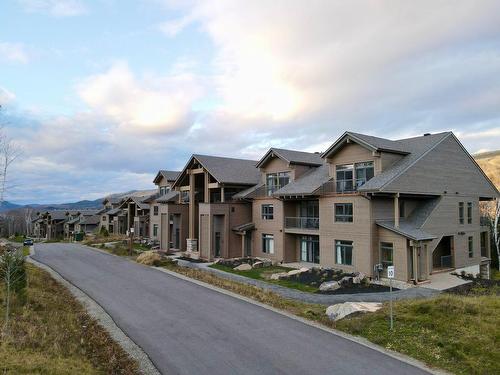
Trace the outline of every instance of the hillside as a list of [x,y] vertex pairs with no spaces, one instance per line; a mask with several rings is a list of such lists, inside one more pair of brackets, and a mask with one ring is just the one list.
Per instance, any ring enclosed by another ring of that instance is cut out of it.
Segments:
[[498,189],[500,189],[500,150],[495,151],[480,153],[473,156],[477,162],[488,176],[491,179]]

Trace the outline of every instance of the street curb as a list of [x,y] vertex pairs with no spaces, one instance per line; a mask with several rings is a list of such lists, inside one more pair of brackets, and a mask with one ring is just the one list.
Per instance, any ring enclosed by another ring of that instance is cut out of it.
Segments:
[[269,305],[256,301],[252,299],[224,289],[212,285],[160,267],[150,267],[159,271],[178,278],[198,285],[206,288],[261,307],[312,327],[317,328],[329,333],[343,338],[384,354],[434,375],[453,375],[445,370],[431,368],[424,363],[406,355],[391,351],[372,343],[366,339],[335,330],[315,322],[275,308]]
[[140,372],[145,375],[161,375],[152,361],[142,348],[135,343],[126,333],[121,330],[113,319],[105,310],[105,309],[84,292],[64,278],[56,271],[49,266],[30,257],[35,254],[34,246],[30,246],[30,255],[26,257],[27,261],[32,264],[47,271],[53,278],[67,288],[70,292],[84,307],[87,313],[101,325],[110,335],[113,340],[119,344],[128,355],[138,363]]

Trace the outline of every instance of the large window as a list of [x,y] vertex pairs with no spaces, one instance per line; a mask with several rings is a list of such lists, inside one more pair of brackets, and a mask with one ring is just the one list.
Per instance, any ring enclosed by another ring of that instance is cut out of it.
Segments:
[[472,224],[472,202],[468,202],[467,205],[467,220],[468,224]]
[[154,216],[158,216],[159,212],[159,206],[155,206],[157,205],[153,206],[153,212]]
[[380,259],[382,264],[385,270],[388,266],[393,266],[393,244],[391,243],[385,242],[381,242],[380,245]]
[[468,254],[469,258],[473,258],[474,254],[473,236],[469,236],[468,239]]
[[335,243],[336,258],[335,259],[336,264],[343,265],[352,265],[353,241],[336,240]]
[[272,204],[263,204],[261,207],[261,209],[262,219],[267,220],[273,220],[273,212],[274,212]]
[[158,224],[154,224],[153,227],[153,236],[156,237],[158,236]]
[[299,207],[300,217],[314,218],[318,218],[319,216],[319,201],[317,200],[303,200],[302,202],[301,200]]
[[353,222],[353,204],[351,203],[337,203],[333,206],[335,206],[335,221],[338,222]]
[[319,250],[319,236],[302,236],[300,244],[301,248],[301,253],[300,257],[301,261],[305,262],[314,263],[320,263]]
[[263,234],[262,237],[262,252],[265,253],[270,254],[274,254],[274,236],[270,234]]
[[348,165],[336,165],[336,191],[341,192],[347,191],[348,192],[354,190],[354,186],[353,179],[354,167],[352,163]]
[[356,187],[360,187],[373,177],[374,177],[374,169],[373,162],[369,161],[371,162],[367,162],[357,163],[355,164],[356,178]]
[[464,224],[464,202],[459,202],[459,222],[460,224]]
[[266,175],[266,187],[267,195],[270,195],[282,187],[286,185],[290,182],[290,172],[280,172],[276,173],[270,173]]

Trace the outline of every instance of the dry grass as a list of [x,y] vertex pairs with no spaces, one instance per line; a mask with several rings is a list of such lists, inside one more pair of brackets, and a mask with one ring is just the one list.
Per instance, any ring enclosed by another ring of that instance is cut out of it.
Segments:
[[495,185],[496,187],[500,189],[500,151],[495,152],[491,152],[482,154],[474,155],[477,162],[481,167],[486,174]]
[[[83,308],[64,287],[51,278],[48,273],[31,265],[27,265],[28,280],[27,303],[23,306],[18,303],[14,306],[11,323],[10,336],[2,338],[0,345],[0,374],[48,374],[52,375],[67,374],[138,374],[137,365],[107,333],[102,327],[85,312]],[[0,313],[3,314],[3,295],[0,291]]]

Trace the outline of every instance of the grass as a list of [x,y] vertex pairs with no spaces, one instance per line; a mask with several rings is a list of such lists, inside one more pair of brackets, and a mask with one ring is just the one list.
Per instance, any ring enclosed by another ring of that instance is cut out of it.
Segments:
[[221,270],[227,272],[247,277],[254,279],[261,280],[270,283],[279,285],[290,288],[296,289],[301,291],[314,293],[318,291],[318,288],[300,282],[288,280],[270,280],[270,276],[274,273],[287,272],[293,269],[291,268],[277,266],[265,267],[253,269],[246,271],[239,271],[227,266],[216,264],[214,264],[209,266],[209,267]]
[[23,242],[25,238],[23,235],[19,235],[17,236],[13,236],[9,237],[9,240],[13,242],[22,243],[23,243]]
[[[114,342],[104,329],[86,313],[83,308],[64,287],[51,278],[48,273],[31,265],[27,265],[28,279],[28,287],[25,304],[15,303],[11,318],[10,335],[2,337],[0,344],[0,374],[45,374],[49,375],[76,374],[86,375],[91,374],[139,374],[137,364],[128,357],[118,344]],[[0,293],[0,313],[3,318],[3,287]]]
[[500,272],[499,270],[495,268],[491,268],[490,270],[491,274],[491,279],[494,280],[500,280]]
[[30,255],[30,247],[28,246],[23,246],[22,252],[23,250],[23,256],[27,256]]

